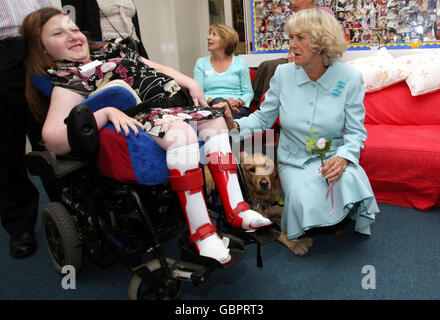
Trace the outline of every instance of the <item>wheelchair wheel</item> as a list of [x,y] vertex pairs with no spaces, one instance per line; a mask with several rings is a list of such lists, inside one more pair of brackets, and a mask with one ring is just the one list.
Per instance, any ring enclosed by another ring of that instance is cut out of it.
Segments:
[[74,219],[60,202],[52,202],[44,207],[42,214],[42,223],[44,239],[46,243],[51,261],[57,273],[61,275],[62,273],[62,268],[67,265],[73,266],[77,272],[81,269],[83,262],[83,255],[78,233]]
[[[166,277],[161,267],[159,260],[155,259],[147,263],[146,265],[149,269],[159,281],[160,285],[159,292],[158,292],[141,278],[141,277],[136,274],[133,276],[128,289],[128,295],[130,300],[147,300],[151,299],[164,300],[175,300],[179,298],[183,290],[183,280],[179,279],[170,279]],[[171,265],[175,264],[174,259],[166,258],[167,263]]]

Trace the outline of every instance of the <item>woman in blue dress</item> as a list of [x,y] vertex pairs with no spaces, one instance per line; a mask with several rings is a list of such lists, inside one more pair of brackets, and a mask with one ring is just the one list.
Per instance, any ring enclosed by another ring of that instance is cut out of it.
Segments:
[[[282,219],[282,233],[279,240],[297,255],[305,255],[312,245],[312,240],[306,235],[306,231],[313,228],[336,225],[347,217],[355,221],[355,231],[361,234],[370,235],[370,226],[375,222],[375,215],[379,210],[367,176],[359,164],[360,151],[367,136],[364,124],[365,110],[363,105],[364,91],[362,75],[353,69],[336,61],[346,49],[346,41],[339,25],[335,18],[323,10],[308,9],[298,12],[290,18],[286,25],[287,30],[291,36],[290,45],[295,57],[295,63],[279,65],[272,79],[266,97],[259,110],[248,117],[235,120],[231,117],[225,105],[216,105],[217,108],[225,107],[225,118],[229,129],[269,129],[279,115],[281,126],[281,131],[277,153],[279,174],[285,196],[285,204]],[[325,155],[325,163],[322,167],[320,156],[308,150],[305,137],[310,137],[313,130],[316,138],[332,139],[331,149]]]

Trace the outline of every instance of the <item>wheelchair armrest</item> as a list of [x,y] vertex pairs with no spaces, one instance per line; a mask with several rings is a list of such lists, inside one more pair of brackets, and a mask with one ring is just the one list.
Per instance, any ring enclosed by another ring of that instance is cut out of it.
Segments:
[[79,104],[72,109],[69,115],[65,120],[67,128],[68,141],[73,155],[77,155],[82,158],[86,158],[93,161],[97,158],[99,150],[99,134],[95,117],[87,105]]
[[87,165],[86,161],[77,160],[69,159],[57,159],[55,155],[48,151],[33,151],[25,155],[24,160],[30,174],[32,175],[50,179],[58,179],[63,177],[78,169],[83,167]]

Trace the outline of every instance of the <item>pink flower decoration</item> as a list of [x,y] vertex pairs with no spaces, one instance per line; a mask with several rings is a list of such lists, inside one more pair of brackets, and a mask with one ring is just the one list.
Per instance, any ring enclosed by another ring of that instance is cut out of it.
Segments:
[[134,85],[133,84],[133,80],[134,81],[132,76],[129,77],[124,79],[123,80],[130,86]]
[[102,72],[105,73],[106,73],[115,69],[116,67],[116,63],[112,62],[106,62],[108,63],[104,63],[101,67]]
[[199,120],[203,119],[203,115],[199,113],[195,112],[194,113],[190,113],[190,117],[191,115],[194,119]]
[[320,150],[324,150],[326,146],[326,139],[324,138],[319,138],[317,142],[316,143],[317,148]]
[[124,67],[120,65],[116,69],[116,73],[118,73],[121,77],[122,79],[127,78],[127,74],[128,70]]
[[64,77],[70,75],[70,73],[68,72],[60,72],[56,74],[58,77]]
[[107,62],[109,62],[118,63],[122,61],[122,59],[120,58],[110,58],[112,59],[108,59]]

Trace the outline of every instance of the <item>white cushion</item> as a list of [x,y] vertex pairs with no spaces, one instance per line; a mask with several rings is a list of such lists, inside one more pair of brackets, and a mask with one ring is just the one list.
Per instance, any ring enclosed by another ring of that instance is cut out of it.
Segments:
[[407,77],[405,70],[396,63],[394,58],[388,53],[386,48],[384,47],[380,49],[372,52],[371,56],[356,59],[346,62],[346,64],[354,68],[362,73],[366,92],[376,91],[406,79]]
[[412,96],[417,96],[432,92],[440,89],[440,53],[427,52],[429,53],[419,53],[403,56],[395,59],[396,63],[403,68],[408,75],[406,80]]

